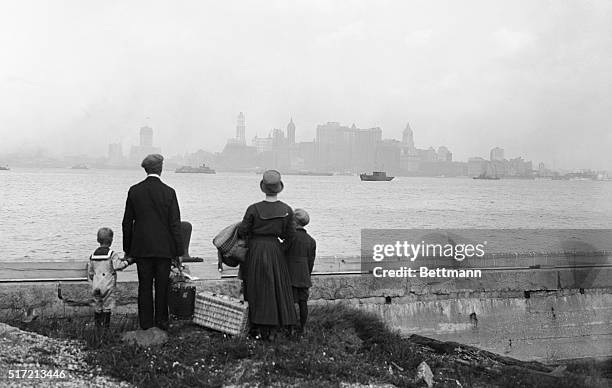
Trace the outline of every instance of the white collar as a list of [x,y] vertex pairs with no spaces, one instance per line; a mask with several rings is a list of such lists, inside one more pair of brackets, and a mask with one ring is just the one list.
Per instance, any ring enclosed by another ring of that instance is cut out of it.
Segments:
[[156,174],[148,174],[147,177],[155,177],[161,180],[161,179],[160,175]]

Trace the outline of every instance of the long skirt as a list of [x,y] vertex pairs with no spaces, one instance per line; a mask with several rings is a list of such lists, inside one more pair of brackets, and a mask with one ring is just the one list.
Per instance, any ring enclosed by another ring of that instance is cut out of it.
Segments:
[[242,275],[245,283],[244,295],[249,304],[249,317],[252,324],[259,325],[284,326],[297,324],[297,318],[294,306],[292,291],[288,270],[280,244],[276,238],[260,238],[254,237],[249,243],[249,249]]

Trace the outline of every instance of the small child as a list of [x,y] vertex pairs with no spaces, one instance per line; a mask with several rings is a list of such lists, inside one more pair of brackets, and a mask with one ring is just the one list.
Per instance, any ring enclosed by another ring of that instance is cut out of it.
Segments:
[[289,246],[286,252],[287,263],[292,285],[294,303],[297,303],[299,307],[300,325],[300,333],[303,333],[304,328],[307,321],[308,313],[308,307],[307,303],[309,296],[309,289],[312,285],[311,280],[311,275],[314,264],[316,252],[316,242],[307,232],[304,228],[309,222],[309,215],[304,209],[297,209],[293,212],[296,225],[296,234],[289,244]]
[[109,228],[103,227],[98,230],[97,235],[97,240],[100,245],[90,257],[88,265],[88,277],[92,285],[92,292],[94,300],[94,314],[96,328],[106,327],[107,329],[110,325],[111,311],[115,305],[114,291],[116,287],[117,271],[126,268],[131,262],[127,260],[121,260],[118,254],[110,249],[113,241],[113,231]]

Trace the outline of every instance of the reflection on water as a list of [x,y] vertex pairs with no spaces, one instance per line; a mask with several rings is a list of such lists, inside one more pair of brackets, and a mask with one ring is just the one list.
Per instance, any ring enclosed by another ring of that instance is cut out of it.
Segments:
[[[358,255],[361,228],[612,228],[612,182],[578,181],[520,180],[480,181],[464,178],[397,178],[390,182],[361,182],[358,177],[348,176],[315,177],[311,176],[284,176],[285,190],[279,198],[292,206],[308,209],[312,218],[308,231],[318,240],[318,255]],[[96,246],[96,230],[103,225],[115,230],[114,249],[121,250],[121,222],[127,189],[145,177],[143,171],[108,170],[14,169],[0,174],[0,246],[3,252],[2,260],[22,260],[85,259]],[[241,219],[247,206],[263,198],[259,188],[260,175],[252,174],[177,174],[167,171],[161,178],[176,189],[183,218],[194,225],[190,251],[193,256],[214,257],[215,251],[211,241],[218,230]]]

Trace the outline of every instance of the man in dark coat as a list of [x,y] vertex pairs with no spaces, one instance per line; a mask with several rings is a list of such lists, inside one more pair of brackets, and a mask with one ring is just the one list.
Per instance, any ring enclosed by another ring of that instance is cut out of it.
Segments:
[[[184,255],[184,248],[182,240],[180,212],[175,190],[162,182],[160,178],[163,162],[163,156],[158,154],[147,155],[141,165],[147,173],[147,178],[129,189],[122,226],[123,232],[123,248],[126,257],[136,260],[139,283],[138,290],[138,310],[140,326],[145,329],[155,326],[165,330],[168,328],[168,294],[171,260]],[[153,282],[155,290],[155,298],[153,298]]]

